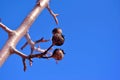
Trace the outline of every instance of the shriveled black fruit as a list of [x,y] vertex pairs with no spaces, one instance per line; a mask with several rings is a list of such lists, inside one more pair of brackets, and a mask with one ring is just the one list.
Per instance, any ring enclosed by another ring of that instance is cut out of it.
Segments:
[[62,29],[58,28],[54,28],[52,31],[53,35],[57,33],[60,34],[62,34]]
[[55,60],[62,60],[64,56],[64,51],[61,49],[55,49],[52,56]]
[[57,46],[59,46],[63,45],[63,44],[65,40],[63,35],[61,34],[56,33],[56,34],[53,35],[52,39],[52,43]]

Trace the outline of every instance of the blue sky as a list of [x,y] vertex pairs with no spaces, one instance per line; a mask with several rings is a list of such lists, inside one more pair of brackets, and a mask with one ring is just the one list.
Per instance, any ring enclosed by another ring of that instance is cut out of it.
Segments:
[[[66,40],[64,45],[57,48],[61,48],[64,49],[65,53],[66,53],[64,59],[58,63],[57,65],[53,59],[48,60],[42,59],[34,59],[34,62],[32,67],[30,67],[28,63],[28,68],[26,72],[23,71],[23,67],[21,58],[20,57],[15,55],[11,55],[0,69],[0,80],[9,80],[7,79],[16,80],[70,80],[120,80],[120,57],[119,59],[120,53],[120,36],[119,38],[120,32],[120,1],[118,0],[73,0],[69,1],[65,0],[51,0],[51,1],[50,5],[53,11],[60,14],[60,16],[58,16],[59,21],[59,25],[56,25],[53,19],[47,10],[47,9],[44,10],[34,23],[30,29],[30,34],[33,40],[36,40],[42,37],[43,37],[47,39],[51,38],[52,35],[51,30],[55,27],[59,27],[63,29],[63,33],[65,36]],[[17,28],[20,24],[22,21],[31,10],[35,4],[35,0],[26,1],[24,0],[1,0],[0,11],[0,18],[2,18],[2,22],[8,26],[12,29],[17,29]],[[7,35],[0,27],[0,47],[1,49],[7,39]],[[20,47],[26,42],[25,38],[24,38],[18,43],[17,47],[20,51]],[[44,48],[50,47],[49,46],[51,42],[47,42],[49,43],[41,43],[41,47]],[[29,54],[29,45],[23,52],[27,54]],[[56,48],[58,47],[54,47],[54,49]]]

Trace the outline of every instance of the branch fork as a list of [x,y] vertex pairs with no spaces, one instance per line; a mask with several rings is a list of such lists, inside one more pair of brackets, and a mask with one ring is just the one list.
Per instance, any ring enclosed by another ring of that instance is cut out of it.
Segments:
[[21,56],[23,62],[24,70],[25,72],[27,68],[25,60],[27,59],[27,61],[28,59],[31,67],[33,62],[32,59],[33,58],[46,58],[47,59],[52,57],[53,56],[48,56],[47,58],[46,54],[48,54],[48,51],[54,46],[50,46],[49,48],[42,53],[33,54],[27,55],[21,52],[15,48],[12,48],[13,53],[17,54],[17,55]]
[[49,5],[46,7],[50,13],[53,17],[56,23],[57,25],[58,23],[58,21],[57,16],[60,14],[55,14],[51,9]]
[[[50,9],[49,2],[51,0],[37,0],[35,7],[33,9],[23,21],[19,27],[17,28],[19,29],[13,30],[12,30],[5,25],[1,22],[1,18],[0,21],[0,26],[3,30],[7,32],[9,37],[7,41],[3,47],[4,48],[0,49],[0,66],[2,66],[2,65],[8,57],[9,56],[11,55],[9,54],[14,54],[12,53],[19,55],[22,59],[23,64],[24,68],[24,71],[26,71],[27,67],[26,63],[26,59],[29,60],[30,65],[31,67],[33,62],[32,59],[35,58],[43,58],[47,59],[50,58],[59,59],[59,60],[63,57],[59,57],[60,55],[61,54],[50,52],[50,51],[55,44],[53,42],[50,47],[46,49],[41,49],[39,45],[39,47],[34,46],[37,44],[43,42],[47,42],[51,40],[45,40],[44,38],[38,39],[40,40],[33,41],[30,36],[29,33],[25,33],[28,31],[32,24],[38,16],[42,11],[44,8],[48,8],[47,9],[53,17],[56,23],[57,24],[58,24],[58,20],[57,18],[58,14],[56,14]],[[27,55],[23,53],[17,49],[16,48],[17,43],[19,42],[22,37],[24,37],[25,35],[26,40],[27,40],[25,44],[21,47],[21,51],[22,50],[29,44],[31,49],[31,51],[29,55]],[[34,53],[33,55],[33,52],[34,50],[38,52],[39,53]],[[51,55],[48,55],[49,54]]]
[[3,30],[7,32],[9,36],[11,33],[13,33],[13,30],[12,30],[5,25],[1,22],[0,21],[0,26]]
[[40,40],[32,41],[32,40],[29,34],[30,33],[26,33],[25,37],[27,40],[27,41],[21,48],[22,51],[26,46],[28,43],[31,47],[31,54],[32,54],[34,50],[40,52],[44,52],[45,50],[40,48],[39,46],[38,48],[34,46],[36,45],[34,44],[37,44],[41,42],[48,42],[50,40],[45,40],[44,38],[38,39]]

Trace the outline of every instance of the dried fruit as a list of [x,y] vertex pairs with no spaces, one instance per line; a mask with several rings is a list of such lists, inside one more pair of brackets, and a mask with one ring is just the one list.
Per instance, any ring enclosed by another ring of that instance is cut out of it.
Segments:
[[63,44],[65,40],[63,35],[61,34],[56,33],[56,34],[53,35],[52,39],[52,43],[57,46],[59,46],[63,45]]
[[64,51],[61,49],[55,49],[52,56],[55,60],[62,60],[64,56]]
[[54,28],[52,31],[53,35],[57,33],[60,34],[62,34],[62,29],[58,28]]

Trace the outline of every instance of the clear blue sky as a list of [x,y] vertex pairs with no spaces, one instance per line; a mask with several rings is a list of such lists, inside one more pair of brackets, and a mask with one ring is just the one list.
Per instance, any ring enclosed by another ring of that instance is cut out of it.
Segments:
[[[41,37],[45,37],[47,39],[51,38],[52,34],[51,35],[51,31],[54,27],[58,27],[62,28],[66,39],[65,44],[60,48],[64,49],[66,54],[63,60],[58,63],[57,65],[53,59],[48,60],[42,59],[34,59],[34,62],[32,67],[30,67],[28,63],[28,68],[26,72],[23,71],[23,67],[21,58],[19,56],[13,55],[10,56],[5,63],[0,69],[0,80],[120,80],[120,25],[120,1],[118,0],[63,0],[51,0],[50,6],[54,11],[55,12],[60,14],[59,18],[58,16],[59,21],[59,25],[57,26],[54,21],[53,19],[46,9],[45,9],[37,19],[30,29],[30,34],[33,40],[37,40]],[[20,24],[22,21],[31,10],[32,8],[35,4],[36,0],[1,0],[0,3],[0,18],[2,18],[2,22],[8,26],[12,29],[16,29]],[[0,27],[0,47],[1,49],[3,45],[7,39],[7,35]],[[20,47],[26,42],[25,38],[23,38],[19,43],[16,48],[20,50]],[[43,48],[47,48],[50,44],[50,42],[41,44],[42,49]],[[27,54],[29,53],[29,45],[23,52]]]

